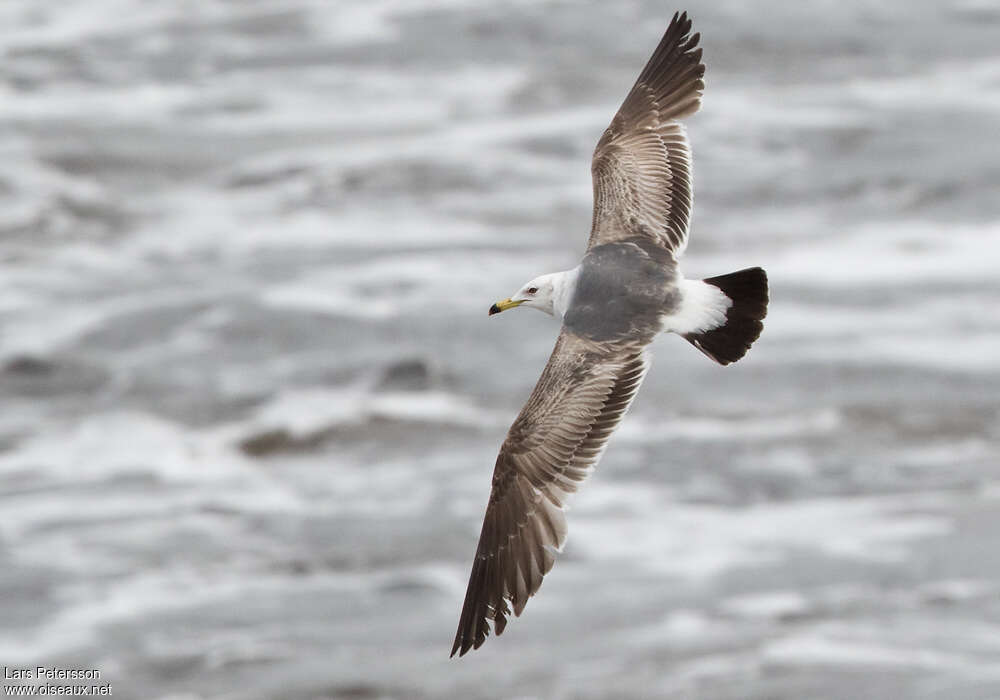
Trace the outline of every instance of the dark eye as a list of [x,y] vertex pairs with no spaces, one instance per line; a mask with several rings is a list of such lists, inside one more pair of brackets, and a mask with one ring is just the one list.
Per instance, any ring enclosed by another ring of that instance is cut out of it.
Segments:
[[532,295],[537,293],[538,289],[537,287],[531,287],[526,290],[528,294],[532,294]]

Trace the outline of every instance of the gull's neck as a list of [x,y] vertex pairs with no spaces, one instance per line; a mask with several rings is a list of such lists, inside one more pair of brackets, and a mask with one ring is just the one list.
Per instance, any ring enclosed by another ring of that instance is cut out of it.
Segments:
[[573,269],[553,274],[553,309],[560,317],[564,317],[568,309],[575,291],[579,272],[579,266]]

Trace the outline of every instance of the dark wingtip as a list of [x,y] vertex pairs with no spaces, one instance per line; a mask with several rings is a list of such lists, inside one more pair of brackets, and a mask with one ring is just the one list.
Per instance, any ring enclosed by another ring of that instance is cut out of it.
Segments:
[[455,640],[449,658],[453,658],[458,653],[459,657],[464,656],[470,647],[460,635]]

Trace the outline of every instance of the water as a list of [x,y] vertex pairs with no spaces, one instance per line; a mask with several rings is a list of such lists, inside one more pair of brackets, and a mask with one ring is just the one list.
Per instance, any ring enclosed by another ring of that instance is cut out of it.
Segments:
[[594,477],[572,503],[569,544],[539,593],[503,636],[461,660],[448,659],[498,445],[546,360],[558,327],[530,311],[487,318],[486,308],[537,274],[575,265],[590,226],[589,153],[674,11],[655,2],[604,3],[445,1],[91,3],[6,0],[0,12],[0,664],[98,668],[122,698],[1000,698],[1000,255],[1000,52],[997,2],[707,3],[692,10],[709,65],[704,110],[688,122],[696,160],[696,204],[685,270],[693,278],[761,264],[771,275],[772,302],[763,337],[740,364],[720,369],[675,336],[656,341],[653,371]]

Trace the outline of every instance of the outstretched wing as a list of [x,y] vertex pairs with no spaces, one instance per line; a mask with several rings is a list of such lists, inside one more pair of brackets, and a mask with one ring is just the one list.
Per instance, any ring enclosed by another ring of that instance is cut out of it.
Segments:
[[594,205],[592,229],[588,247],[638,236],[649,237],[679,257],[686,246],[692,202],[691,154],[684,127],[678,120],[694,113],[700,108],[705,67],[701,62],[702,49],[696,48],[700,34],[689,35],[692,23],[685,14],[675,16],[655,51],[617,113],[597,144],[592,162]]
[[563,506],[566,495],[575,491],[597,463],[606,444],[636,394],[647,369],[649,360],[642,345],[634,344],[614,349],[604,348],[563,330],[532,394],[508,432],[496,462],[490,497],[452,652],[462,654],[483,644],[489,632],[488,620],[493,620],[496,634],[503,633],[512,603],[515,616],[521,613],[529,597],[536,592],[567,537]]

